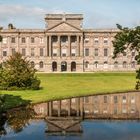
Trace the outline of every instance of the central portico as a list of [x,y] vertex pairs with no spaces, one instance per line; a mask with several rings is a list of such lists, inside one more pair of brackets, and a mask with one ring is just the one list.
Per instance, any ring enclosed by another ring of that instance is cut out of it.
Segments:
[[52,71],[76,71],[76,68],[80,69],[81,66],[81,71],[83,70],[82,66],[83,60],[83,32],[81,27],[83,19],[82,15],[78,14],[80,15],[71,14],[57,15],[48,14],[45,19],[47,23],[46,35],[47,45],[49,46],[47,52],[47,56],[50,57],[52,64]]

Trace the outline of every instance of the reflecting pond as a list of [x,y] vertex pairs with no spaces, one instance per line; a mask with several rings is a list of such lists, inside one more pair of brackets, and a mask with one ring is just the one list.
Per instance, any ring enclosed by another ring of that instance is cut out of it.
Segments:
[[97,140],[139,140],[140,138],[140,122],[136,121],[100,121],[102,120],[94,121],[89,121],[89,120],[81,122],[83,129],[83,133],[81,134],[74,135],[56,136],[47,135],[45,132],[46,126],[47,126],[45,121],[43,120],[30,120],[30,125],[24,127],[24,128],[22,131],[16,132],[12,129],[8,126],[10,125],[5,124],[5,129],[7,133],[6,135],[2,135],[0,138],[2,140],[45,140],[49,139],[50,140],[63,140],[61,139],[68,140],[88,140],[92,139]]
[[35,105],[17,108],[10,110],[0,119],[0,140],[48,140],[46,139],[53,140],[92,140],[90,139],[97,140],[140,140],[140,96],[139,92],[130,92],[132,93],[113,94],[92,96],[75,98],[49,102],[45,103],[35,104]]

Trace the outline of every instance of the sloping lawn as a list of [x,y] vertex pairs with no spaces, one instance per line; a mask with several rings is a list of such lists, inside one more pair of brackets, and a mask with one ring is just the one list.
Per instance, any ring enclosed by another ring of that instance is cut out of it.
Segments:
[[[29,100],[33,103],[41,102],[50,100],[66,98],[70,97],[87,95],[96,94],[101,93],[99,94],[118,92],[125,91],[134,90],[136,80],[135,77],[135,73],[95,73],[67,74],[66,73],[60,74],[47,74],[43,73],[41,74],[37,74],[38,77],[41,81],[41,85],[42,89],[37,91],[30,90],[18,91],[0,91],[0,94],[7,94],[21,97],[21,99],[25,100]],[[10,100],[8,101],[12,103],[17,101],[12,101],[12,99],[8,99]]]

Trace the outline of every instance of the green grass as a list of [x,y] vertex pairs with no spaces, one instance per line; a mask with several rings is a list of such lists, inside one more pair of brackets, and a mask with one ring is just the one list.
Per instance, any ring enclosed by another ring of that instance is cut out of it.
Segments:
[[[77,96],[81,96],[95,94],[100,94],[117,92],[121,92],[125,91],[134,90],[136,80],[135,77],[135,73],[91,73],[71,74],[64,74],[66,73],[60,74],[45,74],[41,73],[36,75],[38,76],[38,77],[41,81],[41,85],[42,89],[37,91],[30,90],[20,91],[0,91],[0,94],[7,94],[15,96],[19,96],[21,99],[25,100],[29,100],[33,103],[41,102],[50,100],[59,99]],[[17,101],[12,101],[12,99],[9,99],[9,104],[13,104]]]

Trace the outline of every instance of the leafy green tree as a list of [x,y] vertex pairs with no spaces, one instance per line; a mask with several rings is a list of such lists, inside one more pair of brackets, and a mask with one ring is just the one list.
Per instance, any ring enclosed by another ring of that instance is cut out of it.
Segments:
[[9,56],[11,57],[5,62],[1,65],[0,72],[0,85],[1,89],[9,90],[24,89],[39,89],[40,83],[40,79],[39,81],[35,75],[36,69],[33,67],[31,65],[30,60],[29,62],[26,58],[22,58],[22,56],[21,54],[16,52],[13,56]]
[[[132,52],[133,51],[135,52],[136,56],[135,55],[135,59],[138,65],[139,63],[140,65],[140,26],[138,26],[134,28],[130,29],[131,28],[123,28],[121,25],[117,24],[117,28],[121,31],[117,33],[113,42],[114,50],[114,54],[113,58],[115,58],[121,53],[125,53],[126,50],[128,50]],[[136,83],[136,87],[135,87],[137,90],[140,89],[140,69],[136,70],[136,75],[137,73],[136,77],[137,81]]]

